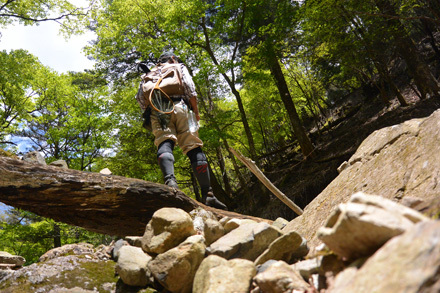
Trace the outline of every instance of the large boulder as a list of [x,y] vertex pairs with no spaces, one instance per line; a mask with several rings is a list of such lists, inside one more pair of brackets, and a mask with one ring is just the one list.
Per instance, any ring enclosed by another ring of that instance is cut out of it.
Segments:
[[221,257],[215,255],[211,255],[203,260],[195,276],[193,291],[195,293],[202,293],[206,292],[215,293],[233,292],[242,293],[247,293],[250,291],[252,280],[256,273],[256,269],[254,265],[251,261],[243,259],[237,259],[227,260]]
[[178,246],[159,255],[147,265],[149,269],[157,281],[165,287],[169,292],[191,292],[192,287],[195,274],[205,255],[205,247],[203,235],[195,235],[190,237]]
[[239,226],[215,242],[207,249],[209,253],[217,255],[227,259],[234,258],[241,258],[254,261],[258,256],[266,250],[270,243],[271,243],[283,233],[278,229],[266,223],[250,223]]
[[106,257],[102,258],[98,257],[102,248],[97,248],[90,251],[87,248],[78,246],[76,248],[70,244],[67,248],[56,249],[56,252],[46,254],[44,260],[21,268],[17,270],[10,271],[0,279],[0,292],[99,292],[129,292],[127,291],[118,291],[118,279],[115,275],[115,262],[110,260]]
[[400,201],[409,196],[420,198],[428,201],[437,197],[440,192],[440,143],[440,109],[427,118],[410,120],[404,123],[375,131],[363,142],[336,179],[331,182],[304,210],[303,215],[296,218],[283,228],[284,232],[295,231],[307,239],[311,252],[314,252],[316,247],[322,243],[317,237],[316,232],[320,226],[324,226],[327,219],[334,209],[341,203],[347,202],[352,194],[361,191],[370,194],[377,194],[393,200]]
[[345,204],[340,204],[329,218],[325,226],[318,229],[318,237],[334,252],[345,259],[355,259],[361,257],[370,255],[379,248],[387,241],[393,237],[401,234],[416,223],[420,221],[428,220],[428,218],[414,210],[379,196],[367,195],[360,191],[352,196],[349,202]]
[[347,269],[336,277],[336,280],[329,290],[330,293],[349,292],[367,293],[372,292],[405,292],[409,293],[424,292],[440,292],[440,220],[420,222],[400,236],[395,237],[389,241],[371,257],[367,260],[359,270],[353,267]]
[[174,208],[162,208],[154,213],[152,219],[147,225],[142,241],[142,247],[147,253],[160,254],[178,245],[190,236],[196,234],[191,217],[188,213],[180,209]]
[[91,256],[93,255],[95,250],[93,245],[88,243],[77,243],[75,244],[70,244],[64,245],[60,247],[55,248],[48,251],[41,256],[40,255],[39,261],[42,262],[59,257],[59,256],[68,255],[68,254],[73,255],[87,255]]

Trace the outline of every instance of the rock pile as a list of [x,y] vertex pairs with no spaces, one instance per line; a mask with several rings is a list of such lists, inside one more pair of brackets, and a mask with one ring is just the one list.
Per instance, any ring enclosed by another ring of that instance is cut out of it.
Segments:
[[277,220],[272,225],[245,220],[223,218],[219,221],[210,213],[200,209],[189,214],[176,208],[164,208],[157,211],[148,224],[143,237],[128,237],[124,240],[119,240],[113,251],[113,258],[117,261],[116,270],[122,282],[131,286],[150,287],[171,292],[314,292],[321,290],[330,292],[416,292],[436,292],[440,285],[440,273],[438,269],[440,262],[440,222],[431,220],[414,210],[379,196],[355,193],[347,203],[339,205],[318,232],[318,236],[325,245],[316,255],[304,259],[308,252],[306,240],[294,231],[282,231],[286,221]]

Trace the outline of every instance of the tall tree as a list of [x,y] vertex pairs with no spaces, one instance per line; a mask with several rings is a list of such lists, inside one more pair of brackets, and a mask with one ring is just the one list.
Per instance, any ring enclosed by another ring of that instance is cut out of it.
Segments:
[[87,85],[87,78],[91,78],[88,74],[59,75],[45,68],[40,71],[34,73],[33,88],[37,95],[35,99],[36,109],[31,118],[24,124],[21,135],[30,139],[34,149],[43,152],[49,160],[63,159],[67,161],[70,167],[74,169],[85,170],[99,157],[110,144],[109,130],[110,126],[107,106],[105,84],[99,84],[99,79],[95,76],[95,82]]
[[295,27],[298,20],[298,5],[294,2],[283,0],[272,0],[270,1],[255,1],[248,8],[248,16],[245,28],[248,34],[254,35],[254,42],[259,51],[256,57],[261,59],[266,65],[271,72],[279,92],[282,101],[287,111],[293,131],[297,139],[304,157],[314,156],[313,152],[314,148],[304,129],[298,114],[287,84],[284,74],[279,62],[283,58],[283,54],[286,49],[286,45],[293,46],[292,42],[295,38]]
[[34,109],[34,104],[32,100],[33,93],[31,89],[31,85],[33,78],[33,73],[42,66],[34,56],[23,50],[13,50],[8,53],[4,50],[0,52],[0,64],[2,64],[0,71],[0,143],[6,143],[5,139],[7,135],[15,132],[18,128],[20,123],[31,114]]
[[421,57],[420,53],[418,51],[412,38],[407,34],[407,30],[399,19],[398,10],[393,0],[373,0],[381,13],[386,16],[386,22],[394,29],[391,31],[394,38],[394,43],[397,50],[407,64],[409,69],[410,74],[414,77],[415,82],[423,98],[428,94],[431,95],[436,95],[440,94],[440,88],[438,83],[426,63]]
[[[242,19],[241,14],[232,20],[233,24],[227,23],[227,27],[222,24],[227,22],[217,10],[227,11],[223,6],[201,0],[185,1],[115,1],[102,3],[103,9],[96,13],[94,25],[100,40],[91,50],[99,61],[113,72],[119,72],[119,76],[128,77],[122,73],[129,71],[131,60],[131,66],[139,59],[143,58],[153,60],[151,53],[157,58],[165,49],[173,49],[177,51],[182,59],[191,67],[209,66],[224,78],[226,84],[236,99],[248,143],[248,147],[251,157],[257,157],[252,134],[238,89],[239,83],[239,56],[240,32]],[[226,35],[224,29],[233,30],[237,38],[232,39],[233,44],[226,45],[220,42],[222,37]]]

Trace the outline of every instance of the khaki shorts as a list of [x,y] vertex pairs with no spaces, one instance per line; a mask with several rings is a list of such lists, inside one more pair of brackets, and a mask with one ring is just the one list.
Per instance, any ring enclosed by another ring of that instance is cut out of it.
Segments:
[[203,143],[198,136],[198,133],[191,133],[189,130],[187,115],[188,108],[183,102],[179,102],[175,104],[174,112],[171,114],[171,118],[167,128],[164,131],[162,128],[157,117],[157,112],[153,110],[151,117],[151,121],[152,131],[155,137],[154,145],[158,146],[166,140],[171,140],[178,144],[182,150],[184,154],[193,149],[198,147],[202,147]]

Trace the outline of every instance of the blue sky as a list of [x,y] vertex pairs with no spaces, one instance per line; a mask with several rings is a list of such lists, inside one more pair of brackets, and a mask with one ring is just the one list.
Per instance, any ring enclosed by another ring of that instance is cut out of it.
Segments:
[[[18,24],[10,25],[0,30],[1,34],[0,43],[0,50],[5,50],[9,51],[15,49],[25,49],[37,57],[43,65],[47,66],[60,73],[64,73],[70,71],[82,71],[85,69],[93,69],[94,63],[85,56],[82,49],[96,37],[91,33],[78,36],[74,36],[66,40],[64,37],[59,34],[59,24],[51,21],[41,23],[37,26],[25,26]],[[0,203],[0,213],[8,206]],[[80,1],[71,1],[74,2],[82,2]]]

